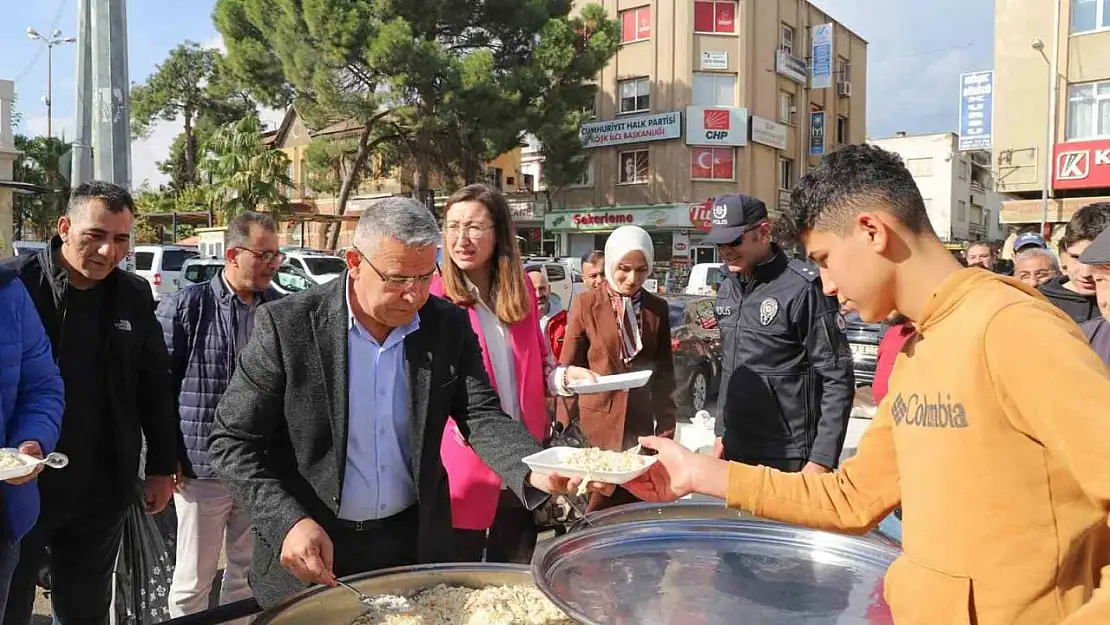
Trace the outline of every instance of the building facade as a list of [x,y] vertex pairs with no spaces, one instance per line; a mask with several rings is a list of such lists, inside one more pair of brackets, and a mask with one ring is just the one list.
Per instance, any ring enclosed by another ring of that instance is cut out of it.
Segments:
[[739,191],[762,198],[773,213],[787,200],[793,183],[825,154],[841,144],[862,142],[865,137],[866,41],[804,0],[695,0],[687,2],[663,2],[652,0],[603,0],[602,5],[621,22],[621,44],[614,58],[597,78],[599,93],[594,107],[595,119],[580,128],[590,165],[579,183],[551,192],[551,210],[545,218],[545,237],[554,237],[559,253],[571,256],[602,247],[608,232],[621,224],[641,225],[651,232],[656,245],[657,276],[679,285],[684,263],[714,260],[716,250],[700,244],[709,223],[709,205],[714,197]]
[[[312,188],[312,177],[306,162],[306,153],[312,140],[354,141],[363,127],[356,122],[344,121],[316,130],[310,128],[291,106],[277,129],[264,134],[264,142],[270,148],[282,151],[289,159],[288,176],[295,184],[284,189],[291,211],[281,233],[283,245],[320,249],[331,248],[329,235],[335,227],[339,229],[337,248],[351,246],[356,223],[363,210],[375,201],[385,197],[412,194],[414,171],[410,165],[387,166],[379,155],[372,155],[369,171],[347,201],[343,215],[338,214],[338,192],[322,193]],[[484,169],[485,180],[505,193],[516,222],[523,252],[539,254],[542,250],[543,211],[547,201],[533,192],[522,170],[522,148],[509,151],[486,163]],[[436,195],[426,201],[440,211],[445,203],[447,189],[459,186],[458,181],[450,185],[433,173],[429,183]]]
[[893,138],[871,139],[870,143],[899,154],[912,174],[925,202],[933,229],[944,242],[956,244],[977,241],[998,242],[1005,238],[1000,221],[1000,199],[995,191],[989,152],[961,152],[958,148],[958,135],[950,133],[911,135],[899,132]]
[[[1059,236],[1062,227],[1076,210],[1094,201],[1110,201],[1110,0],[995,0],[995,73],[993,126],[993,140],[998,190],[1013,197],[1002,204],[1003,221],[1024,230],[1036,229],[1045,208],[1051,236]],[[1047,182],[1048,202],[1040,200]]]

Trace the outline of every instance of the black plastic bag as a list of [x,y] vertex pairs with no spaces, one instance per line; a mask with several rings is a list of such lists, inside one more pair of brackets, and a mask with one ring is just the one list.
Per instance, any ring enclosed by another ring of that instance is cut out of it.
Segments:
[[168,601],[173,572],[173,560],[164,541],[157,521],[146,512],[140,488],[140,494],[126,512],[120,549],[115,572],[115,588],[113,606],[113,625],[153,625],[169,620]]

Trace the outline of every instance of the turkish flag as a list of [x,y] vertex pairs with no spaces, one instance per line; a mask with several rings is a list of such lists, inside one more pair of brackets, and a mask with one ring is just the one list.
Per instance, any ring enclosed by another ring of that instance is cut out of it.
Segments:
[[730,2],[717,2],[715,5],[715,32],[720,33],[736,33],[736,28],[735,16],[736,14],[736,3]]
[[713,148],[693,147],[691,150],[691,178],[698,179],[710,179],[714,177],[714,169]]
[[726,149],[713,149],[713,178],[728,180],[733,178],[733,168],[734,152],[730,147]]

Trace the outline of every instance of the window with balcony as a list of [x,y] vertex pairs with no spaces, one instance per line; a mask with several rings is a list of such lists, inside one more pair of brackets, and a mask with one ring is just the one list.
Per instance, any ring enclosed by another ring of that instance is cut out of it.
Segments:
[[649,152],[646,148],[641,150],[625,151],[618,153],[618,163],[619,169],[618,184],[636,184],[647,183],[649,178]]
[[652,15],[650,6],[645,6],[620,12],[619,16],[621,23],[621,43],[628,43],[650,39],[652,27],[651,21]]
[[646,112],[650,110],[650,91],[651,85],[648,77],[618,81],[620,99],[619,114]]
[[788,158],[780,157],[778,160],[778,166],[779,188],[782,190],[792,190],[794,177],[793,174],[793,160]]
[[795,98],[793,94],[786,92],[780,92],[779,118],[778,119],[780,123],[792,125],[795,123],[795,115],[796,111]]
[[694,29],[695,33],[716,34],[733,34],[737,32],[738,2],[731,0],[695,0],[694,5]]
[[786,24],[780,24],[780,44],[779,48],[785,52],[792,55],[794,54],[794,39],[795,31],[793,27]]
[[836,141],[838,145],[850,143],[849,128],[849,119],[843,116],[838,116],[836,122]]
[[1074,84],[1068,86],[1068,101],[1066,117],[1066,137],[1068,141],[1110,137],[1110,81],[1094,83]]
[[1072,34],[1076,34],[1110,28],[1110,0],[1072,0],[1071,7],[1071,21],[1070,30]]
[[690,147],[690,164],[691,178],[697,180],[723,180],[730,181],[735,179],[735,152],[733,148]]
[[733,74],[709,73],[694,72],[693,77],[693,106],[715,106],[730,107],[735,105],[737,83],[737,76]]

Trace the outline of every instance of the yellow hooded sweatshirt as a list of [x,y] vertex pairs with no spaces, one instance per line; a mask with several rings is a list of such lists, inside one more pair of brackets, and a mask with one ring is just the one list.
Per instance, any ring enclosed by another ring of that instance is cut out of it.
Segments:
[[812,527],[856,533],[868,531],[902,502],[904,554],[886,572],[885,595],[898,625],[996,625],[1110,625],[1110,377],[1074,322],[1032,290],[1015,280],[972,268],[952,274],[932,297],[919,323],[919,336],[898,355],[887,394],[854,455],[838,472],[824,475],[785,474],[763,467],[730,464],[728,504],[761,516]]

